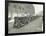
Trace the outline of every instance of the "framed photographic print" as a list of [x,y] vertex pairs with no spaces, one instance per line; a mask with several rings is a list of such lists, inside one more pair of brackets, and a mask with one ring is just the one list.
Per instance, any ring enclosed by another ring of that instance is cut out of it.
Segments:
[[45,3],[43,2],[35,2],[23,1],[5,1],[5,34],[8,35],[16,35],[29,34],[36,34],[45,33]]

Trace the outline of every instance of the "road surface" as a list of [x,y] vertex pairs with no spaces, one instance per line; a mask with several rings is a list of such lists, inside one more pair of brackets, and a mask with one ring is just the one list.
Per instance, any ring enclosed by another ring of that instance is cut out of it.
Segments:
[[13,28],[13,23],[8,24],[8,30],[9,28],[8,33],[19,33],[30,32],[39,32],[44,30],[42,30],[43,24],[43,22],[42,17],[40,17],[32,21],[28,24],[19,29]]

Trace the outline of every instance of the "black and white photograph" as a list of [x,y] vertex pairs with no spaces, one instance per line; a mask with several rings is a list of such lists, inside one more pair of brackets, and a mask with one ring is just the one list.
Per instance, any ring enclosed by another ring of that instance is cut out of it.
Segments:
[[14,2],[13,4],[13,2],[9,2],[8,5],[8,34],[21,33],[36,32],[43,32],[43,4],[35,4],[23,3],[18,3]]

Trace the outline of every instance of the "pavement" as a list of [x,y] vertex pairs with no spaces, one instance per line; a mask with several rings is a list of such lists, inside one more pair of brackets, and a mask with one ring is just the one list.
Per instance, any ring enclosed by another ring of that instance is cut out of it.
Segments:
[[13,27],[14,22],[9,23],[8,26],[8,33],[19,33],[30,32],[38,32],[43,31],[43,22],[42,17],[40,17],[36,19],[31,21],[30,23],[26,25],[21,28],[18,29],[14,28]]

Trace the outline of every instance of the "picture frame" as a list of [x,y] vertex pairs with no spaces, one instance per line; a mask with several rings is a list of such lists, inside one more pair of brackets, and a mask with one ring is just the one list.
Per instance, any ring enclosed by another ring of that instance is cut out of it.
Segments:
[[[5,0],[5,35],[21,35],[32,34],[39,34],[43,33],[44,35],[45,31],[45,3],[43,2],[34,2],[22,1],[11,1]],[[43,32],[32,32],[20,33],[14,33],[8,34],[8,3],[24,3],[28,4],[26,3],[31,4],[42,4],[43,6]]]

